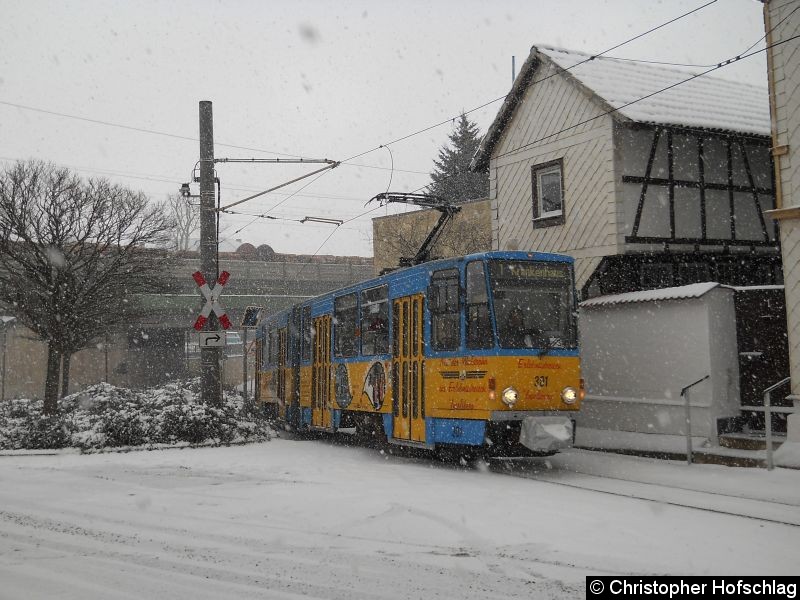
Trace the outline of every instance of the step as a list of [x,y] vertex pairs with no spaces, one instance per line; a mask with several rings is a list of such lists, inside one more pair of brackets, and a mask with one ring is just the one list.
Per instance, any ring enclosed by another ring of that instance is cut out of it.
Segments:
[[762,452],[746,450],[738,450],[729,453],[725,453],[722,448],[715,449],[712,448],[693,452],[693,462],[697,464],[712,464],[733,467],[758,468],[762,468],[766,467],[766,458]]
[[[763,452],[755,451],[732,450],[718,447],[705,449],[694,449],[692,456],[692,462],[696,464],[712,464],[733,467],[766,468],[766,459]],[[628,449],[592,448],[584,447],[581,449],[619,454],[655,458],[661,460],[686,461],[686,453],[652,451]]]
[[[766,449],[766,441],[765,434],[761,433],[726,433],[719,436],[718,441],[719,445],[726,448],[757,451]],[[785,440],[785,435],[781,434],[773,434],[772,447],[775,451]]]

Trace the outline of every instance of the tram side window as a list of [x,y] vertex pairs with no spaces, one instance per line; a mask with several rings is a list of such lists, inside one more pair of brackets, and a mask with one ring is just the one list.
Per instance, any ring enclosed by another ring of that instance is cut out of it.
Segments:
[[301,331],[301,359],[305,364],[311,360],[311,351],[313,346],[314,334],[313,324],[311,318],[311,307],[304,307],[302,312]]
[[334,299],[334,354],[338,357],[351,357],[356,355],[358,350],[357,337],[357,324],[358,318],[357,295],[353,293]]
[[457,268],[433,272],[429,292],[429,307],[431,315],[431,343],[434,350],[454,350],[460,347],[459,290],[459,273]]
[[483,262],[477,261],[468,264],[466,270],[466,344],[468,348],[488,348],[493,346],[493,336],[489,314],[487,289]]
[[388,286],[383,286],[365,290],[361,292],[361,327],[362,355],[389,354],[389,325]]

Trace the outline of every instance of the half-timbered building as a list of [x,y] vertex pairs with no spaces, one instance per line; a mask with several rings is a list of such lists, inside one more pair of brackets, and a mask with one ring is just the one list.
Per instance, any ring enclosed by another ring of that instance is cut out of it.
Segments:
[[775,197],[771,165],[769,100],[766,88],[697,75],[677,69],[550,48],[534,47],[477,152],[472,168],[489,170],[493,218],[493,246],[500,249],[525,248],[568,253],[576,257],[578,285],[584,298],[709,281],[735,285],[771,285],[783,283],[775,224],[763,214],[774,206]]
[[[693,390],[699,406],[710,403],[714,388],[744,407],[762,403],[764,390],[788,373],[783,275],[776,223],[764,214],[777,206],[771,152],[769,95],[766,88],[661,65],[591,55],[554,48],[534,47],[484,138],[471,167],[489,170],[493,248],[563,252],[575,256],[577,285],[584,301],[610,296],[620,303],[639,297],[638,291],[674,288],[667,296],[683,297],[692,284],[711,281],[732,288],[733,309],[723,326],[726,340],[735,340],[736,348],[724,368],[695,361],[681,349],[684,338],[654,333],[655,320],[636,321],[642,349],[669,343],[674,350],[668,371],[673,392],[650,388],[638,379],[626,393],[608,387],[612,374],[631,379],[622,361],[615,363],[620,372],[611,374],[602,359],[609,346],[609,339],[591,339],[595,331],[581,318],[588,407],[614,423],[625,423],[634,405],[646,399],[651,414],[680,402],[675,397],[689,382],[687,373],[710,374],[712,383]],[[764,429],[763,412],[742,410],[740,417],[724,411],[712,416],[727,429]],[[602,302],[591,309],[612,311],[613,302]],[[654,315],[664,311],[663,303],[647,307]],[[785,428],[785,419],[775,416],[777,429]]]

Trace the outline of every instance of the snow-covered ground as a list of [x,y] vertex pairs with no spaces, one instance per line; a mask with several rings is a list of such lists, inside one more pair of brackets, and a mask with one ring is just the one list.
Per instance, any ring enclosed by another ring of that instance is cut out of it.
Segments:
[[461,598],[584,598],[584,577],[595,573],[757,575],[796,573],[800,517],[800,471],[745,469],[679,463],[574,450],[547,460],[514,461],[512,468],[468,469],[332,443],[277,438],[268,442],[243,446],[80,455],[69,451],[51,455],[0,455],[0,598],[56,598],[86,600],[116,598]]

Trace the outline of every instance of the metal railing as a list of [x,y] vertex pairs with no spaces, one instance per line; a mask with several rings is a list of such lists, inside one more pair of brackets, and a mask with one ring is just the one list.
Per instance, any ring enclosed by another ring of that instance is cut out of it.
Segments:
[[794,413],[794,407],[775,407],[771,405],[771,393],[776,389],[784,385],[790,381],[790,377],[787,377],[767,388],[763,393],[764,402],[764,406],[742,406],[741,410],[746,411],[761,412],[765,412],[765,424],[767,469],[771,471],[774,467],[773,459],[772,436],[772,413]]
[[710,374],[703,377],[681,389],[681,397],[683,397],[685,402],[686,438],[687,454],[687,464],[691,465],[693,461],[693,457],[691,429],[691,417],[689,397],[687,393],[689,389],[710,378]]

